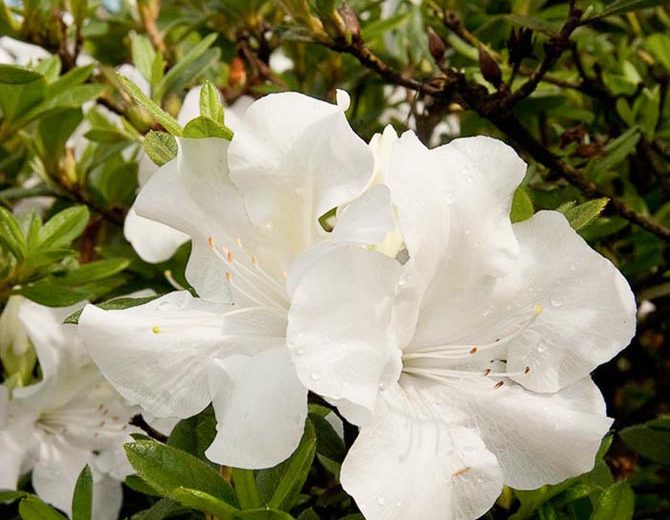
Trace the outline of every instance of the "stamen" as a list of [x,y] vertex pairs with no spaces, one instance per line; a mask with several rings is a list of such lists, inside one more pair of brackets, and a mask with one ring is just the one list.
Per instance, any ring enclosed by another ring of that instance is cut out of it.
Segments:
[[537,304],[533,308],[532,316],[516,330],[506,336],[497,338],[493,341],[489,343],[477,345],[448,344],[427,346],[418,348],[413,348],[403,355],[404,362],[416,359],[436,359],[457,360],[492,349],[496,348],[514,339],[523,333],[537,318],[544,310],[541,305]]
[[185,290],[185,288],[175,280],[172,274],[171,270],[164,270],[164,275],[168,282],[173,287],[177,290],[181,290],[179,291]]

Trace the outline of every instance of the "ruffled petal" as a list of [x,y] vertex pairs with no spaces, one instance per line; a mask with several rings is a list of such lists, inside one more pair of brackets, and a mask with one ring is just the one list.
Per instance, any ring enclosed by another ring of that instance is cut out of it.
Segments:
[[79,329],[95,362],[105,376],[125,398],[140,405],[149,412],[159,417],[189,417],[201,411],[211,400],[207,379],[209,363],[212,356],[233,353],[254,353],[268,347],[276,337],[284,337],[285,317],[264,309],[235,309],[229,305],[211,303],[192,297],[187,291],[169,294],[143,305],[123,310],[105,311],[89,304],[80,316]]
[[304,276],[294,292],[288,320],[287,342],[300,379],[304,385],[333,402],[359,409],[351,420],[358,423],[374,409],[380,383],[397,380],[400,368],[399,349],[390,325],[397,281],[402,268],[396,261],[381,254],[369,252],[357,246],[346,246],[334,250],[323,256]]
[[253,469],[272,467],[289,457],[299,444],[307,415],[307,390],[299,381],[284,342],[278,338],[276,348],[271,348],[252,357],[240,355],[215,360],[210,369],[209,377],[214,409],[217,419],[217,434],[212,444],[206,452],[207,457],[214,462],[229,466]]
[[188,235],[156,221],[141,217],[135,212],[134,208],[130,208],[124,223],[124,236],[131,244],[142,260],[151,263],[159,263],[170,259],[179,247],[190,239]]
[[470,378],[435,384],[415,384],[417,391],[433,402],[447,420],[478,431],[490,451],[495,454],[503,471],[505,484],[517,489],[534,489],[547,484],[555,484],[593,469],[597,451],[612,422],[605,414],[605,403],[598,389],[588,377],[554,394],[537,394],[508,381],[501,386],[496,386],[497,379],[490,379],[474,374]]
[[341,470],[341,481],[345,490],[352,495],[367,520],[396,520],[412,519],[433,520],[478,518],[492,506],[502,489],[502,473],[496,459],[473,430],[430,419],[430,410],[424,410],[425,403],[411,398],[399,390],[386,398],[388,403],[381,403],[372,423],[363,427],[346,457]]
[[282,249],[286,270],[293,259],[320,238],[318,219],[328,211],[357,197],[367,185],[373,173],[373,156],[367,145],[353,132],[344,114],[349,102],[347,94],[339,91],[337,105],[320,101],[298,93],[282,93],[268,95],[252,104],[247,110],[236,132],[229,149],[229,162],[232,179],[244,194],[246,206],[252,221],[262,228],[267,228],[280,238],[276,245]]

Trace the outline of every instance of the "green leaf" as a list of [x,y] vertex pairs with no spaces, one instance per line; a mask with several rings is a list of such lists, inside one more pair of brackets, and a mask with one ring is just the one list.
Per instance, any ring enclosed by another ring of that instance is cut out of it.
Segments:
[[238,506],[234,492],[228,483],[209,465],[184,451],[150,440],[142,440],[126,444],[125,448],[128,459],[135,470],[147,483],[165,496],[180,501],[175,494],[176,489],[182,487],[203,492],[223,501],[234,509]]
[[19,514],[23,520],[66,520],[68,519],[50,506],[43,502],[35,496],[29,496],[22,500],[19,506]]
[[46,93],[47,97],[54,96],[71,88],[82,84],[90,77],[96,65],[91,64],[83,67],[76,67],[57,79],[57,80],[47,86]]
[[176,516],[176,515],[188,512],[186,508],[177,502],[170,499],[163,498],[159,500],[152,506],[148,509],[136,514],[131,517],[131,520],[162,520]]
[[533,216],[534,212],[533,202],[526,188],[520,185],[515,192],[513,198],[510,217],[513,223],[520,222],[528,219]]
[[602,212],[610,199],[604,198],[600,198],[591,200],[579,205],[568,208],[564,213],[567,219],[573,228],[578,231],[585,228],[594,222]]
[[635,425],[625,428],[619,432],[620,438],[631,448],[645,457],[665,465],[670,465],[670,417],[666,417],[657,418],[642,424]]
[[224,112],[220,97],[217,89],[210,81],[206,80],[201,87],[199,100],[200,110],[200,115],[206,117],[223,126],[224,124]]
[[[96,306],[104,310],[120,310],[144,304],[149,302],[161,296],[159,295],[137,298],[124,297],[113,299],[103,303],[96,304]],[[83,308],[66,317],[63,323],[66,324],[77,324]]]
[[85,229],[89,219],[89,210],[84,206],[73,206],[62,211],[55,215],[40,229],[39,236],[39,247],[43,250],[55,249],[69,246],[73,240],[79,236]]
[[42,279],[35,283],[16,290],[16,292],[39,304],[51,307],[63,307],[73,305],[82,301],[90,297],[90,293],[86,291],[63,287],[53,284],[51,279],[48,277]]
[[638,127],[632,127],[622,134],[616,139],[606,145],[604,149],[606,156],[602,159],[596,159],[592,167],[593,174],[597,175],[602,172],[606,172],[624,160],[633,152],[641,136]]
[[81,285],[104,278],[110,277],[122,271],[129,265],[130,261],[124,258],[112,258],[99,260],[85,264],[76,269],[69,271],[63,275],[57,277],[60,285],[73,286],[77,286]]
[[151,84],[152,78],[152,67],[156,56],[156,52],[153,47],[150,41],[146,36],[135,33],[131,33],[131,49],[132,61],[144,78]]
[[0,503],[9,503],[21,498],[28,496],[28,493],[23,491],[14,491],[8,490],[6,491],[0,491]]
[[242,509],[254,509],[258,508],[262,505],[253,470],[234,468],[232,470],[232,479],[237,497]]
[[607,488],[601,495],[595,505],[591,520],[629,520],[633,517],[634,507],[634,494],[629,484],[625,481],[620,481]]
[[346,447],[343,440],[330,423],[324,417],[310,412],[309,417],[314,427],[317,439],[317,444],[316,451],[320,454],[330,459],[338,462],[342,462],[346,453]]
[[602,12],[598,13],[589,19],[594,19],[623,14],[631,11],[649,8],[667,4],[667,0],[616,0],[613,2],[609,3],[605,9]]
[[164,96],[191,81],[203,71],[210,62],[217,58],[219,54],[218,50],[213,50],[208,52],[209,47],[213,44],[218,35],[213,33],[203,39],[197,44],[179,60],[177,62],[162,79],[155,88],[154,99],[160,103]]
[[143,145],[145,151],[149,157],[156,165],[161,166],[173,159],[177,156],[178,148],[176,140],[173,136],[165,132],[151,131],[146,135]]
[[182,127],[174,118],[164,111],[152,100],[141,91],[132,81],[117,73],[117,76],[124,88],[135,101],[144,108],[169,132],[174,135],[178,136],[182,136]]
[[191,138],[204,138],[213,137],[222,138],[230,141],[233,136],[233,132],[228,128],[205,116],[199,116],[188,123],[184,129],[184,137]]
[[93,483],[91,470],[87,464],[81,472],[76,483],[72,501],[72,520],[91,520],[92,516],[92,505]]
[[648,50],[656,60],[662,64],[666,71],[670,71],[670,38],[668,35],[660,33],[656,33],[647,37],[645,44]]
[[174,499],[183,505],[198,510],[202,512],[214,514],[221,520],[232,520],[236,518],[235,513],[239,511],[225,502],[205,492],[193,489],[182,487],[178,487],[173,491]]
[[0,83],[15,85],[30,83],[40,79],[44,76],[38,72],[23,67],[4,64],[0,64]]
[[16,127],[21,127],[40,117],[50,112],[64,109],[65,108],[80,108],[83,104],[96,98],[106,89],[103,85],[91,85],[87,84],[73,87],[45,99],[45,100],[24,113],[15,121]]
[[234,520],[293,520],[293,517],[288,513],[281,511],[269,509],[258,509],[254,510],[248,510],[239,512],[234,515]]
[[11,212],[0,206],[0,245],[10,253],[18,260],[22,260],[25,256],[26,252],[26,248],[25,239],[16,219]]
[[306,423],[305,431],[298,447],[288,460],[271,469],[258,471],[257,480],[260,493],[270,508],[288,511],[294,504],[306,479],[316,452],[316,436],[314,428],[309,420]]

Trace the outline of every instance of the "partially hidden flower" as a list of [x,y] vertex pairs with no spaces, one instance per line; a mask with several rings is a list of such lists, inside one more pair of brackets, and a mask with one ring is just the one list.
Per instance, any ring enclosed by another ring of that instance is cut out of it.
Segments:
[[25,333],[34,347],[40,364],[41,379],[36,383],[23,387],[11,389],[4,385],[0,385],[0,489],[15,489],[21,476],[31,471],[33,488],[42,499],[69,514],[76,481],[84,466],[89,465],[93,478],[93,516],[97,519],[117,519],[122,501],[121,482],[131,471],[123,452],[123,444],[129,440],[129,434],[132,430],[128,423],[134,411],[102,376],[92,363],[75,328],[62,325],[63,320],[75,307],[51,309],[18,297],[11,297],[10,302],[18,307],[18,321],[13,324],[23,329],[16,334]]
[[[297,378],[285,342],[290,286],[314,259],[295,261],[303,252],[315,246],[327,251],[336,243],[370,242],[387,231],[363,230],[355,222],[372,202],[369,196],[358,198],[369,184],[373,171],[372,151],[351,129],[344,114],[349,97],[341,91],[335,105],[294,93],[271,94],[253,103],[238,122],[232,142],[217,138],[179,139],[179,155],[156,172],[141,191],[135,205],[137,213],[183,232],[192,239],[192,252],[186,270],[186,278],[197,292],[199,299],[184,291],[169,294],[144,305],[125,310],[106,311],[88,305],[80,317],[80,329],[99,368],[124,396],[157,416],[190,417],[212,402],[218,423],[217,436],[205,454],[215,462],[237,467],[258,468],[273,466],[288,457],[300,441],[307,413],[305,388]],[[332,209],[347,203],[349,208],[333,232],[328,235],[318,220]],[[374,190],[374,198],[388,199],[388,189]]]
[[367,519],[399,519],[478,518],[492,506],[504,484],[517,489],[531,489],[558,482],[590,470],[602,438],[613,422],[606,415],[604,400],[588,374],[627,345],[635,329],[635,301],[627,282],[611,262],[592,250],[559,212],[541,211],[526,221],[512,224],[509,217],[513,193],[525,175],[525,165],[509,146],[487,137],[464,138],[428,151],[410,131],[388,146],[377,146],[391,155],[378,157],[379,178],[389,186],[402,244],[382,252],[354,246],[339,247],[319,257],[297,284],[290,309],[287,342],[301,382],[334,404],[347,419],[360,426],[360,433],[342,465],[341,481]]

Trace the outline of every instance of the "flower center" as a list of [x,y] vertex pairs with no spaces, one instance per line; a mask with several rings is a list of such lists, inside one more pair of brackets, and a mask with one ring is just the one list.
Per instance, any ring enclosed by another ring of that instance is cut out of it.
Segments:
[[287,310],[289,305],[285,286],[267,273],[261,266],[256,256],[250,253],[244,248],[241,239],[237,238],[228,246],[217,246],[213,237],[209,236],[208,245],[218,259],[226,265],[225,277],[234,294],[244,297],[253,304],[263,307],[272,307]]
[[[474,344],[444,344],[409,348],[402,356],[403,367],[402,372],[410,376],[421,377],[440,382],[455,378],[460,379],[474,377],[482,377],[499,379],[514,377],[526,374],[531,370],[529,366],[520,371],[514,372],[498,371],[489,367],[485,368],[461,369],[449,368],[449,365],[462,365],[481,360],[481,355],[485,353],[492,363],[498,362],[505,362],[505,345],[522,334],[531,326],[543,311],[543,307],[537,303],[533,308],[529,317],[519,326],[515,330],[488,343]],[[495,385],[496,389],[505,383],[500,379]],[[482,365],[477,363],[478,368]]]

